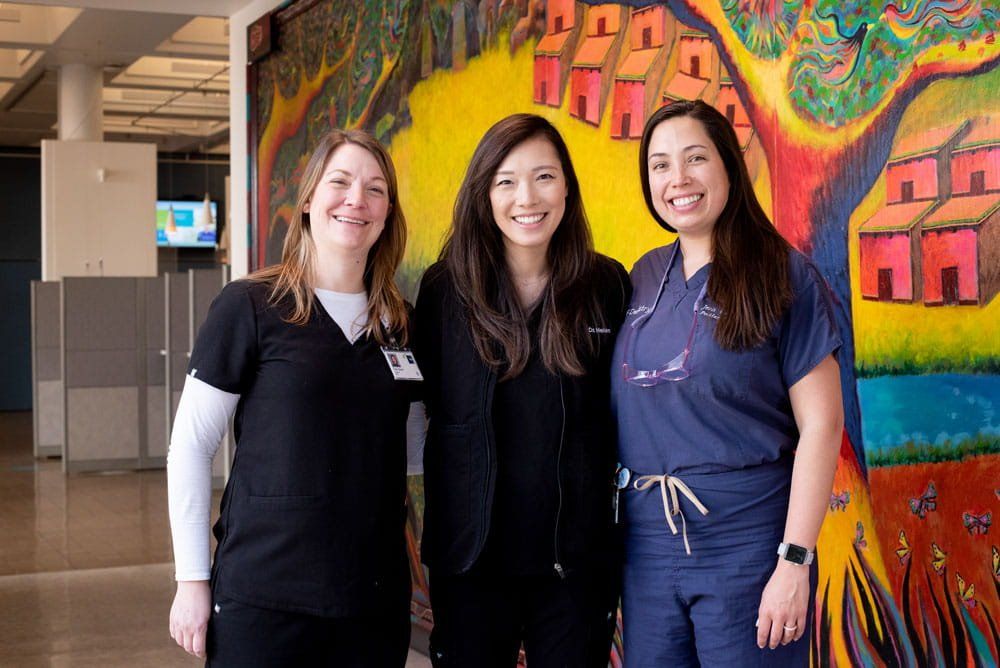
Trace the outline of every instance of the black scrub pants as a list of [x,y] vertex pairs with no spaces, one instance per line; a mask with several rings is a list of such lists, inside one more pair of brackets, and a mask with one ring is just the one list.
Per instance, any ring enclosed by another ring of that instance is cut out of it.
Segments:
[[393,610],[366,617],[348,618],[331,618],[259,608],[216,596],[208,625],[206,666],[217,668],[335,667],[340,668],[403,668],[406,662],[410,636],[409,606],[394,606]]
[[584,571],[568,574],[564,580],[555,575],[535,576],[508,576],[476,573],[474,568],[471,574],[436,576],[430,572],[430,594],[434,620],[430,641],[431,663],[436,668],[513,668],[516,664],[520,647],[524,643],[526,661],[531,668],[607,668],[615,622],[619,588],[619,576],[604,572]]

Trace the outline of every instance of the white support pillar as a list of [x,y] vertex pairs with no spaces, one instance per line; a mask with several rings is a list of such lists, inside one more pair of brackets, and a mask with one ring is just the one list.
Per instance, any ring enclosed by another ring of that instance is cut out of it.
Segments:
[[76,63],[60,65],[59,69],[58,90],[58,140],[103,141],[103,72],[100,66]]

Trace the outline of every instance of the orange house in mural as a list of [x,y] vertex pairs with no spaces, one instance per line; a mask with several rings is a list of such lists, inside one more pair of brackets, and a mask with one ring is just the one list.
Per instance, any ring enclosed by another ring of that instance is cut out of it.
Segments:
[[860,260],[859,264],[861,292],[863,299],[883,301],[909,302],[920,299],[922,285],[920,257],[920,222],[935,208],[936,202],[907,202],[887,205],[862,225],[859,232]]
[[732,80],[723,68],[719,86],[719,91],[713,106],[726,116],[735,129],[741,150],[746,152],[754,135],[754,131],[747,113],[740,100]]
[[674,38],[673,33],[674,21],[668,21],[666,8],[661,5],[632,10],[629,26],[629,52],[615,76],[610,137],[623,139],[640,138],[646,117],[653,112],[657,103],[657,91],[665,69],[669,50]]
[[535,103],[558,107],[562,105],[562,97],[568,77],[583,15],[583,6],[578,4],[573,0],[549,0],[546,10],[546,32],[537,45],[534,52],[533,99]]
[[903,138],[896,147],[895,152],[887,164],[886,173],[887,203],[948,199],[951,194],[951,153],[968,130],[968,121],[959,124],[935,128]]
[[1000,289],[1000,161],[1000,126],[991,117],[925,131],[901,140],[886,167],[887,205],[859,228],[860,274],[861,294],[864,299],[908,302],[922,299],[926,305],[986,305]]
[[951,190],[954,195],[980,195],[990,193],[1000,193],[1000,115],[975,120],[968,134],[956,147],[952,155],[951,178]]
[[586,34],[573,60],[570,78],[570,114],[595,126],[599,125],[605,105],[611,78],[621,47],[627,7],[615,4],[592,6],[586,11]]
[[678,46],[678,69],[665,88],[663,94],[663,102],[704,99],[710,96],[709,86],[713,81],[718,82],[719,74],[719,56],[708,35],[700,31],[684,30],[681,34]]
[[985,305],[995,296],[1000,286],[1000,194],[954,197],[939,208],[924,221],[922,227],[922,267],[924,278],[924,303],[929,306],[952,305]]

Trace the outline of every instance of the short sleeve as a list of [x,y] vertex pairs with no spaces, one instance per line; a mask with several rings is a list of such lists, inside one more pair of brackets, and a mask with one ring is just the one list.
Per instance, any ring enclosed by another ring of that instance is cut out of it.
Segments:
[[826,282],[814,265],[796,252],[791,259],[790,271],[794,294],[793,300],[782,320],[778,349],[782,375],[786,387],[790,387],[803,378],[824,359],[838,350],[842,344],[834,316],[832,295]]
[[252,285],[244,280],[228,284],[212,303],[206,319],[199,330],[191,355],[188,374],[218,389],[235,394],[244,394],[255,372],[257,357],[257,317],[256,308],[251,292]]

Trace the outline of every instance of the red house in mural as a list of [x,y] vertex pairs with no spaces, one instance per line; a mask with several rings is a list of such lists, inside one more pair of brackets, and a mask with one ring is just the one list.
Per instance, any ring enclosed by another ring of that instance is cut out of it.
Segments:
[[741,150],[746,152],[754,133],[750,120],[740,100],[734,84],[728,73],[722,70],[719,86],[719,91],[713,106],[726,116],[735,129]]
[[922,286],[920,256],[920,223],[935,206],[936,202],[907,202],[884,207],[862,225],[859,231],[861,296],[865,299],[883,301],[909,302],[919,299]]
[[673,40],[673,21],[668,22],[665,6],[651,6],[632,11],[629,27],[628,53],[615,77],[612,113],[611,137],[624,139],[641,137],[645,119],[655,108],[657,101],[657,90],[664,73],[668,54],[668,46]]
[[929,306],[964,304],[973,305],[985,305],[995,296],[1000,286],[1000,196],[993,194],[955,197],[946,202],[922,223],[922,268],[924,279],[924,303]]
[[951,194],[951,153],[968,130],[968,121],[958,124],[935,128],[903,138],[898,144],[886,167],[887,204],[918,201],[930,201],[948,198]]
[[953,195],[978,195],[1000,192],[1000,116],[992,116],[974,120],[968,133],[956,147],[951,157],[951,190]]
[[562,95],[566,85],[583,15],[583,6],[578,4],[573,0],[549,0],[546,9],[546,32],[535,48],[534,55],[534,93],[533,98],[535,103],[558,107],[562,105]]
[[593,125],[599,125],[606,101],[611,78],[621,47],[627,7],[615,3],[589,7],[586,13],[586,34],[574,57],[570,77],[570,87],[571,93],[570,114]]
[[719,75],[719,57],[708,35],[699,31],[685,30],[681,34],[678,46],[678,68],[676,73],[667,84],[663,93],[663,102],[667,103],[675,101],[700,99],[708,97],[708,88],[713,81],[718,83]]

